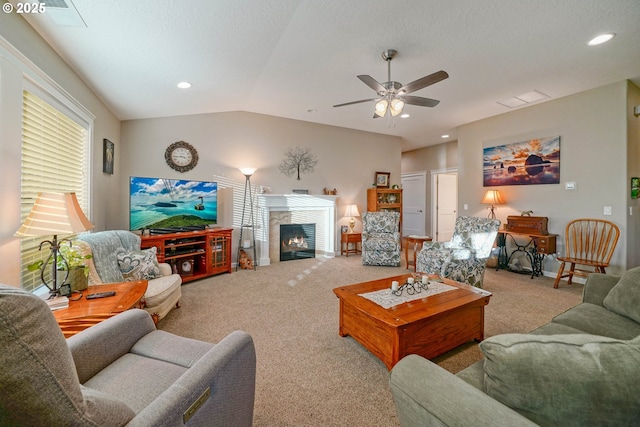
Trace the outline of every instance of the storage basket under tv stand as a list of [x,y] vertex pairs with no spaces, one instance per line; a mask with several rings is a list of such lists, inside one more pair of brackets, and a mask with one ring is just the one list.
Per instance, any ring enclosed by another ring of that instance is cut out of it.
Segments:
[[231,273],[231,248],[232,228],[213,227],[209,229],[193,231],[187,231],[165,234],[146,236],[142,236],[141,248],[157,247],[158,262],[170,264],[174,272],[181,275],[183,283],[223,273]]

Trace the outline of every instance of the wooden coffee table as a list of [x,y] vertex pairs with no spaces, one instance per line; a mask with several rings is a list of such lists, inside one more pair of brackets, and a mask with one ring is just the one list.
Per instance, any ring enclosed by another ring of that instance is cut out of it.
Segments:
[[[148,281],[137,281],[96,285],[90,286],[82,292],[82,298],[76,301],[70,300],[68,308],[52,311],[66,339],[89,327],[128,309],[135,308],[142,308],[141,300],[147,289]],[[109,297],[88,300],[86,295],[107,291],[115,291],[116,295]],[[71,299],[76,297],[72,295]]]
[[407,278],[418,275],[407,274],[333,289],[340,302],[340,312],[339,335],[344,336],[351,336],[384,362],[389,370],[401,359],[408,354],[417,354],[427,358],[433,358],[469,341],[474,340],[481,341],[484,337],[484,308],[489,302],[492,293],[465,284],[442,278],[444,283],[457,289],[405,303],[386,309],[370,300],[358,295],[366,293],[390,288],[392,280],[397,280],[401,284],[406,282]]

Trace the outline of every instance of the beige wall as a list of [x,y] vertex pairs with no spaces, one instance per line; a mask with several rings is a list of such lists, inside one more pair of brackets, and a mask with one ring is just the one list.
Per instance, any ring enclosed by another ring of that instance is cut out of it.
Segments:
[[[465,204],[470,206],[468,214],[483,217],[486,213],[485,206],[480,204],[483,192],[481,155],[483,148],[540,137],[560,135],[561,163],[560,184],[494,187],[502,192],[507,203],[496,211],[498,218],[504,222],[508,215],[518,215],[525,210],[534,210],[534,215],[549,217],[549,232],[563,234],[566,223],[575,218],[587,217],[611,220],[619,226],[622,234],[612,261],[610,270],[613,274],[622,272],[626,268],[627,232],[627,176],[626,167],[627,145],[627,82],[620,82],[465,125],[459,127],[459,208]],[[548,258],[543,269],[549,272],[557,271],[558,262]],[[577,189],[573,191],[565,190],[565,185],[568,181],[577,183]],[[603,206],[612,206],[612,216],[603,216]],[[562,244],[558,252],[563,253],[564,249]]]
[[640,199],[630,199],[630,177],[640,177],[640,117],[635,117],[633,113],[634,106],[640,105],[640,89],[631,82],[627,82],[628,88],[627,111],[626,117],[628,124],[628,131],[627,135],[628,141],[626,195],[628,201],[627,242],[627,268],[640,265]]
[[[640,176],[640,119],[633,116],[633,105],[640,105],[640,89],[627,80],[518,110],[494,117],[460,126],[458,130],[457,162],[450,162],[445,153],[451,150],[446,144],[402,153],[402,173],[436,169],[457,166],[459,172],[458,209],[463,215],[486,216],[486,206],[479,203],[485,190],[482,180],[482,148],[541,137],[561,135],[561,183],[556,185],[509,186],[497,187],[507,200],[506,205],[498,207],[496,212],[499,219],[505,223],[508,215],[518,215],[525,210],[534,210],[534,215],[549,217],[549,232],[561,234],[559,252],[563,253],[563,237],[565,224],[572,219],[583,217],[601,218],[613,221],[620,227],[621,235],[609,271],[618,274],[628,268],[640,265],[640,221],[639,200],[629,199],[630,176]],[[548,257],[543,270],[552,275],[557,271],[558,263]],[[577,189],[573,191],[565,190],[565,182],[577,182]],[[604,206],[612,206],[612,216],[603,215]],[[427,199],[427,211],[431,210],[429,193]],[[470,207],[467,211],[462,210],[465,203]],[[633,216],[629,215],[629,208],[633,208]],[[430,218],[426,224],[429,230]]]
[[[391,184],[400,183],[400,140],[395,137],[246,112],[228,112],[127,121],[122,123],[120,186],[126,189],[130,175],[178,179],[214,180],[214,174],[244,183],[244,177],[237,168],[247,166],[259,168],[250,181],[255,185],[270,187],[273,194],[289,193],[294,189],[308,189],[311,194],[322,194],[323,188],[338,189],[338,219],[342,218],[346,204],[357,204],[361,213],[366,209],[366,189],[373,183],[375,171],[391,172]],[[294,146],[308,147],[316,157],[318,161],[313,173],[302,175],[300,181],[282,174],[278,169],[287,149]],[[164,154],[168,145],[179,140],[187,141],[198,150],[199,162],[194,169],[183,174],[173,170],[165,163]],[[122,190],[119,202],[120,209],[109,228],[128,228],[128,193]],[[357,220],[357,228],[362,224]]]

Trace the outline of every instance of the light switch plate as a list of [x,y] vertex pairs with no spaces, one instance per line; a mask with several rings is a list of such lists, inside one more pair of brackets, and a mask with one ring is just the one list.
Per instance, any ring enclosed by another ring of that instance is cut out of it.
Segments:
[[568,190],[575,190],[576,188],[576,183],[574,182],[566,182],[565,185],[565,189]]
[[605,206],[604,209],[604,215],[612,215],[612,208],[609,206]]

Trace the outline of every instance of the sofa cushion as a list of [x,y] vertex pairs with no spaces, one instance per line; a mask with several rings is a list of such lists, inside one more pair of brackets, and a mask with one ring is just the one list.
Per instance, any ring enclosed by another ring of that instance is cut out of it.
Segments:
[[125,281],[150,280],[161,276],[157,258],[157,247],[151,247],[151,248],[134,251],[120,251],[117,255],[117,262],[123,277]]
[[585,334],[585,331],[561,324],[559,323],[551,322],[533,330],[528,334],[541,335],[548,335],[571,334]]
[[536,423],[543,425],[583,426],[588,425],[637,425],[640,421],[640,369],[640,340],[624,341],[593,335],[557,335],[545,336],[522,334],[506,334],[492,337],[482,342],[480,347],[485,356],[485,391],[488,395],[519,412]]
[[362,246],[365,250],[376,251],[397,251],[399,248],[399,242],[390,236],[388,235],[379,235],[375,233],[370,233],[369,238],[362,242]]
[[457,377],[464,380],[467,383],[480,390],[484,392],[484,360],[479,360],[456,374]]
[[602,306],[587,303],[583,303],[555,317],[552,322],[583,331],[583,333],[605,336],[618,339],[631,339],[640,335],[640,324],[628,318],[609,310]]
[[149,281],[147,289],[144,296],[144,301],[147,307],[154,307],[160,304],[169,298],[174,292],[181,287],[181,276],[177,274],[172,274],[168,276],[162,276]]
[[117,426],[124,425],[136,415],[123,401],[106,397],[81,388],[70,351],[59,327],[46,303],[38,297],[24,291],[4,285],[0,285],[0,376],[0,425],[104,425]]
[[636,267],[625,272],[617,283],[603,300],[603,305],[610,310],[640,323],[640,267]]

